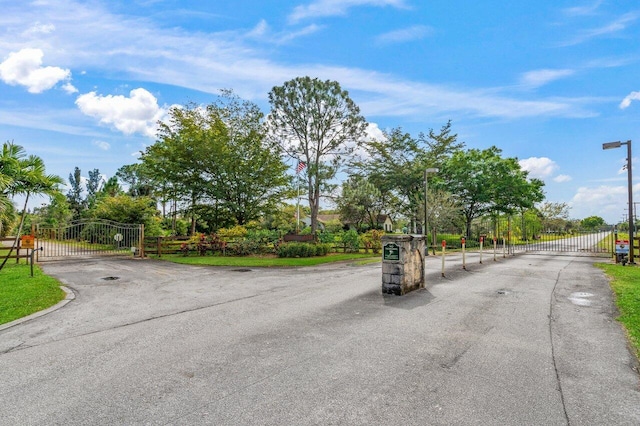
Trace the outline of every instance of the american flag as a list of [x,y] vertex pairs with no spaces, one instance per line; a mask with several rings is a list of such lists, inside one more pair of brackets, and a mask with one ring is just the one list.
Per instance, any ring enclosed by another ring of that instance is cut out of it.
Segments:
[[300,173],[306,166],[306,163],[299,161],[296,170],[296,174]]

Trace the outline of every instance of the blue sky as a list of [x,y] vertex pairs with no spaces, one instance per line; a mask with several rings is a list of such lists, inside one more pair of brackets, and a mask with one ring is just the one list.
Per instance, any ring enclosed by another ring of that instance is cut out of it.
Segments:
[[[439,128],[449,120],[467,148],[501,147],[505,156],[517,157],[533,177],[543,178],[548,201],[569,203],[574,219],[598,214],[610,222],[621,221],[627,207],[626,149],[602,151],[602,142],[635,140],[640,154],[640,4],[630,0],[525,1],[399,0],[203,1],[155,0],[38,1],[0,1],[0,135],[44,159],[48,171],[66,179],[77,165],[85,176],[96,167],[109,178],[122,165],[135,163],[139,152],[154,142],[155,124],[173,104],[210,103],[221,89],[230,89],[268,111],[267,95],[271,88],[299,75],[336,80],[349,92],[371,124],[370,133],[399,126],[413,134]],[[634,184],[636,201],[640,201],[640,185]]]

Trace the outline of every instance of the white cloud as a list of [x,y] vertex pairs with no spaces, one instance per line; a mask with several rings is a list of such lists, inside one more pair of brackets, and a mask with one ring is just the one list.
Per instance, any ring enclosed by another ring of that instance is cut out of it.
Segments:
[[633,91],[623,99],[619,106],[620,109],[625,109],[629,107],[631,105],[632,101],[640,100],[640,91]]
[[603,0],[596,0],[593,4],[582,6],[570,7],[563,10],[566,15],[573,16],[580,16],[591,15],[595,13],[598,8],[603,4]]
[[524,73],[521,77],[521,83],[527,86],[534,88],[540,87],[553,81],[573,75],[575,71],[571,69],[541,69]]
[[640,16],[638,13],[631,12],[626,14],[604,26],[585,31],[573,38],[573,39],[560,44],[560,46],[571,46],[583,43],[597,37],[605,36],[621,32],[627,29],[629,25],[636,21]]
[[519,163],[522,169],[529,172],[529,176],[533,178],[538,178],[542,179],[550,176],[558,169],[558,165],[552,160],[546,157],[531,157],[527,159],[520,160]]
[[295,31],[284,31],[276,33],[273,32],[267,22],[263,19],[250,31],[244,37],[262,42],[277,44],[283,44],[300,37],[308,36],[319,31],[323,27],[315,24],[309,25]]
[[572,180],[572,177],[568,175],[565,175],[561,174],[553,178],[553,181],[559,183],[563,183],[568,182]]
[[78,91],[78,89],[74,87],[71,83],[67,82],[62,87],[67,93],[72,94],[77,93]]
[[52,66],[42,67],[43,50],[38,49],[26,48],[16,52],[10,53],[8,58],[0,64],[0,78],[6,83],[10,85],[21,85],[27,87],[30,93],[40,93],[55,86],[58,82],[68,80],[71,76],[71,72],[67,69]]
[[[100,69],[107,73],[115,73],[129,79],[176,86],[218,95],[220,87],[233,87],[239,96],[248,99],[262,99],[271,88],[297,76],[304,75],[339,81],[350,93],[366,116],[392,116],[406,115],[412,117],[466,115],[485,117],[514,118],[547,116],[556,117],[592,117],[595,113],[584,107],[604,100],[596,98],[538,98],[533,100],[517,98],[505,93],[512,88],[481,88],[453,87],[418,82],[399,78],[393,75],[362,69],[311,64],[291,65],[273,62],[263,49],[254,49],[246,44],[253,39],[245,33],[233,32],[190,33],[156,26],[148,21],[115,14],[96,3],[89,6],[84,3],[69,0],[64,4],[57,2],[37,5],[25,11],[17,7],[9,10],[18,20],[30,23],[39,20],[52,23],[56,28],[56,44],[64,47],[49,49],[47,55],[78,69]],[[405,7],[403,1],[363,1],[318,2],[313,4],[334,4],[344,8],[362,5]],[[34,41],[8,37],[5,44],[10,48]],[[266,22],[257,25],[249,34],[255,37],[262,32],[270,33]],[[49,43],[48,38],[42,34],[38,42],[44,44]],[[274,35],[274,40],[285,39],[286,33]],[[75,14],[67,15],[68,8],[73,8]]]
[[30,36],[42,34],[49,34],[55,31],[55,25],[51,24],[41,24],[40,22],[36,22],[35,24],[23,32],[23,36]]
[[386,44],[401,43],[421,39],[433,33],[433,28],[422,25],[417,25],[389,32],[379,35],[376,39],[377,42],[381,44]]
[[[597,215],[602,217],[610,223],[614,223],[620,221],[627,205],[628,193],[627,185],[619,186],[612,186],[602,185],[594,188],[588,187],[580,187],[570,203],[575,211],[583,218],[593,215]],[[633,186],[634,195],[640,192],[640,184]]]
[[398,8],[406,8],[405,0],[317,0],[309,4],[295,7],[288,19],[292,22],[297,22],[303,19],[319,17],[336,16],[346,15],[349,8],[360,6],[370,6],[379,7],[390,6]]
[[111,146],[110,145],[108,142],[103,141],[99,140],[96,140],[92,142],[93,145],[105,151],[109,150]]
[[365,131],[367,140],[372,140],[381,141],[386,140],[386,138],[382,130],[379,128],[377,123],[373,123],[369,122]]
[[151,137],[155,137],[158,121],[166,114],[166,110],[158,106],[157,99],[149,92],[142,88],[131,90],[130,97],[119,95],[98,95],[94,92],[80,95],[75,102],[83,113],[99,119],[100,123],[113,125],[118,130],[128,135],[138,133]]

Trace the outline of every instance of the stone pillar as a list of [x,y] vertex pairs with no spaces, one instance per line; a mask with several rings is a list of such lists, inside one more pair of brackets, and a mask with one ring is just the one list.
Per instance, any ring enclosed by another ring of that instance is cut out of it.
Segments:
[[425,247],[425,240],[423,235],[405,235],[384,235],[382,238],[382,292],[390,294],[403,295],[409,292],[417,289],[424,288],[425,284],[425,265],[424,261]]

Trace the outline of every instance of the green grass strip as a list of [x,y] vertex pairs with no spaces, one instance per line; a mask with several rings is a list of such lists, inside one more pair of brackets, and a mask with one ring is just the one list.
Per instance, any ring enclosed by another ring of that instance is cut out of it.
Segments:
[[636,355],[640,358],[640,267],[615,265],[616,264],[604,264],[600,263],[595,265],[604,271],[611,279],[611,287],[614,292],[616,301],[620,314],[617,320],[621,322],[626,328],[629,338],[636,351]]
[[0,324],[4,324],[50,307],[54,305],[65,298],[65,292],[59,287],[60,283],[55,279],[44,274],[38,266],[34,265],[34,276],[31,278],[30,265],[23,264],[7,263],[0,273]]
[[246,256],[242,257],[226,256],[189,256],[185,257],[180,255],[164,255],[158,259],[182,264],[215,266],[252,267],[297,267],[312,266],[329,263],[348,261],[354,261],[358,264],[380,261],[381,255],[362,254],[354,253],[347,253],[345,254],[331,254],[324,256],[301,258],[279,258],[271,256]]

